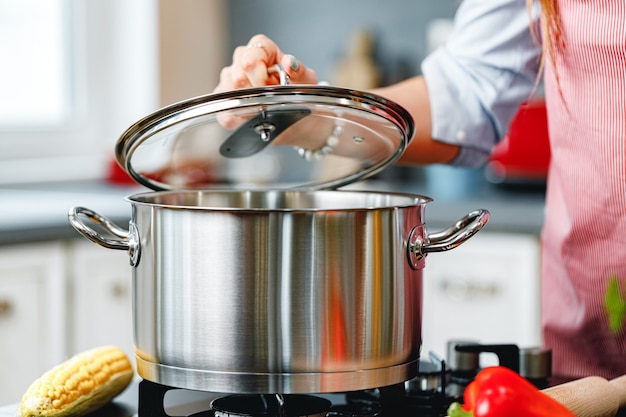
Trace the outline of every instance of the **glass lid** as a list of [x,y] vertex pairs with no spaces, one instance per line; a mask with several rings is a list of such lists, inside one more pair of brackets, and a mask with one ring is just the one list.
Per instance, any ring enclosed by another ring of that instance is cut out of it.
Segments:
[[314,85],[280,85],[238,90],[194,98],[168,106],[136,122],[118,140],[116,150],[117,162],[139,183],[155,190],[233,188],[257,189],[268,188],[331,189],[366,178],[382,170],[397,159],[405,149],[414,132],[413,120],[404,108],[377,95],[342,88]]

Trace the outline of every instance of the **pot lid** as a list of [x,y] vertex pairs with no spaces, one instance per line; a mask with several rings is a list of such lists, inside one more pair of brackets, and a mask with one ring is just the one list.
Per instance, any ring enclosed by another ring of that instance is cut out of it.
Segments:
[[317,85],[278,85],[237,90],[197,97],[168,106],[138,121],[123,133],[116,145],[116,160],[137,182],[155,190],[233,188],[284,188],[325,189],[336,188],[371,176],[394,162],[404,151],[414,132],[413,120],[404,108],[378,95],[342,88]]

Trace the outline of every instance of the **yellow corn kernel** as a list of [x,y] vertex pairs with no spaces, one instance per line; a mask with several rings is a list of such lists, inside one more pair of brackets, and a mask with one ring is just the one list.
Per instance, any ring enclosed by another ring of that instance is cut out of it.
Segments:
[[128,386],[134,376],[132,366],[128,358],[122,350],[113,346],[105,346],[89,350],[76,355],[45,373],[32,384],[23,395],[19,408],[19,412],[22,417],[79,417],[94,411],[108,403]]

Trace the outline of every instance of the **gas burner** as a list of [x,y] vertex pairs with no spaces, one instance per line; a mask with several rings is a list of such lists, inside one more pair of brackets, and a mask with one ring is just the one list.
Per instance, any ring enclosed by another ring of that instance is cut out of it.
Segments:
[[[212,400],[206,402],[206,410],[198,411],[185,415],[189,417],[383,417],[387,416],[402,417],[404,390],[403,383],[394,386],[377,389],[375,395],[365,391],[360,391],[353,393],[324,394],[314,395],[290,394],[223,394]],[[139,386],[138,417],[170,417],[165,408],[165,396],[169,390],[182,390],[145,380],[141,380]],[[388,412],[382,413],[383,406]]]
[[[519,349],[514,345],[482,345],[477,343],[456,341],[449,343],[446,361],[431,351],[428,357],[420,360],[418,372],[413,379],[395,385],[366,390],[325,394],[287,394],[199,393],[208,396],[193,404],[194,410],[189,409],[191,404],[186,405],[184,414],[174,414],[189,417],[420,417],[445,417],[452,402],[462,402],[464,390],[480,370],[479,356],[484,353],[496,354],[500,365],[509,367],[518,372],[541,388],[546,387],[551,375],[551,351],[541,349]],[[169,390],[186,391],[182,388],[170,387],[143,379],[139,384],[138,417],[171,417],[165,410],[165,395]]]
[[[351,411],[353,413],[337,414],[332,415],[355,417],[383,417],[392,416],[399,417],[408,416],[406,405],[406,393],[404,384],[397,384],[395,385],[378,388],[374,390],[367,390],[350,392],[345,394],[346,404],[343,409]],[[334,407],[341,410],[341,407]]]
[[418,375],[414,378],[406,383],[407,393],[407,407],[414,411],[414,415],[426,417],[435,417],[446,416],[448,407],[454,402],[462,400],[463,387],[458,386],[456,383],[451,382],[451,371],[447,366],[446,362],[443,358],[430,351],[429,357],[421,360],[420,362]]
[[332,404],[329,400],[311,395],[285,394],[253,394],[249,395],[237,394],[219,398],[211,402],[211,407],[214,411],[214,417],[311,417],[325,417]]

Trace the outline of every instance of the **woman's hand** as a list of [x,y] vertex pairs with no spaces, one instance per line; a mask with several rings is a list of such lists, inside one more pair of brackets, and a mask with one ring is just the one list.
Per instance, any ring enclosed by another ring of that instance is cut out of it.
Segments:
[[306,67],[292,55],[283,53],[277,45],[265,35],[258,34],[252,37],[246,46],[239,46],[234,51],[232,64],[222,69],[219,83],[213,92],[223,92],[243,88],[279,84],[280,80],[278,73],[268,70],[273,66],[280,63],[292,84],[317,84],[317,74],[311,69]]

